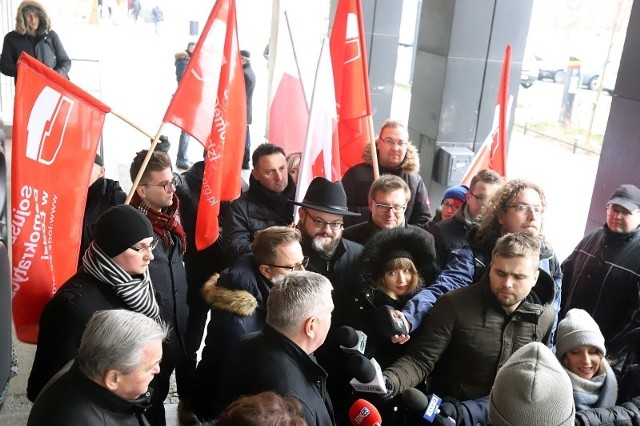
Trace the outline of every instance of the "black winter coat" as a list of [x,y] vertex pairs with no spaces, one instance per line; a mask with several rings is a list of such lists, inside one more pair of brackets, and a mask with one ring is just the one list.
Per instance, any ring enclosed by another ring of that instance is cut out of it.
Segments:
[[240,257],[233,266],[219,275],[214,275],[204,286],[203,293],[211,306],[211,317],[208,325],[202,357],[197,369],[193,406],[196,413],[202,418],[211,419],[214,413],[213,409],[216,398],[217,385],[228,350],[241,338],[247,334],[262,331],[266,321],[266,301],[271,289],[271,283],[257,269],[253,264],[253,255],[247,254]]
[[222,396],[221,409],[241,396],[255,394],[265,391],[273,391],[284,396],[291,396],[297,398],[303,406],[305,419],[308,426],[330,426],[335,424],[332,406],[326,388],[327,373],[315,361],[313,355],[309,355],[289,339],[269,326],[265,326],[263,332],[246,336],[232,348],[223,369],[223,374],[220,381],[218,394]]
[[68,371],[59,377],[45,389],[31,409],[27,426],[65,426],[71,423],[79,425],[130,426],[139,426],[150,425],[142,413],[148,408],[147,395],[135,401],[129,401],[122,398],[91,380],[82,373],[74,363]]
[[464,247],[468,245],[466,235],[471,225],[467,223],[464,216],[465,202],[451,218],[440,221],[429,226],[429,230],[433,236],[435,241],[435,246],[437,257],[442,268],[446,266],[450,252],[455,249]]

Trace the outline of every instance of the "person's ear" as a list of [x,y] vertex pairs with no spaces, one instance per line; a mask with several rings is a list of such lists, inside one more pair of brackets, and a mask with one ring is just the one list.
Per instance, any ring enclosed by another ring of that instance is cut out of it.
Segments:
[[268,265],[262,264],[258,267],[260,273],[266,278],[270,280],[273,278],[271,273],[270,272],[270,268]]
[[115,370],[108,370],[103,376],[103,383],[104,387],[113,392],[118,389],[118,375],[119,373]]
[[317,318],[312,316],[306,319],[303,326],[304,326],[304,332],[307,337],[311,338],[311,339],[315,337],[316,330],[317,324]]

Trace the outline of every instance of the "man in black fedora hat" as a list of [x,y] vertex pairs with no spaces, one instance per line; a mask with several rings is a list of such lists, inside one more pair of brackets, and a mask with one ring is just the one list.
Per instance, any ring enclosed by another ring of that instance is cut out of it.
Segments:
[[315,353],[318,361],[328,373],[327,388],[333,402],[337,418],[346,413],[349,389],[344,384],[348,382],[349,374],[346,369],[347,360],[344,353],[340,351],[335,331],[344,324],[349,304],[356,288],[355,269],[363,249],[361,244],[342,238],[344,216],[357,216],[361,214],[348,211],[346,194],[341,182],[333,182],[321,177],[316,177],[311,182],[302,202],[293,202],[301,207],[298,212],[299,218],[297,226],[301,233],[303,254],[309,258],[307,270],[322,274],[330,280],[333,286],[333,296],[334,308],[331,327],[325,343]]

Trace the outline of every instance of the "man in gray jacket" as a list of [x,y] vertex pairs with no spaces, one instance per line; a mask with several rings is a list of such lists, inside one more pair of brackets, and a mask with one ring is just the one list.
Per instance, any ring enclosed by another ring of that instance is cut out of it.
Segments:
[[550,275],[539,268],[540,242],[538,238],[525,233],[509,233],[499,238],[493,251],[490,270],[479,282],[464,288],[447,293],[438,300],[417,335],[409,351],[384,372],[389,394],[394,395],[418,384],[429,376],[430,390],[442,397],[449,396],[462,400],[478,398],[489,394],[497,372],[513,352],[533,340],[548,344],[555,315],[551,304],[554,298],[554,282]]

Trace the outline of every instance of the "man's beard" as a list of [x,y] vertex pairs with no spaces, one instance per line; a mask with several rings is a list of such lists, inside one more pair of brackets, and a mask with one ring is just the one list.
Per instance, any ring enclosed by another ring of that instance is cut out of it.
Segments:
[[312,249],[320,254],[324,258],[328,260],[332,257],[341,239],[341,235],[335,235],[332,240],[327,242],[323,241],[326,238],[332,238],[326,235],[324,236],[317,236],[313,237],[311,243]]

